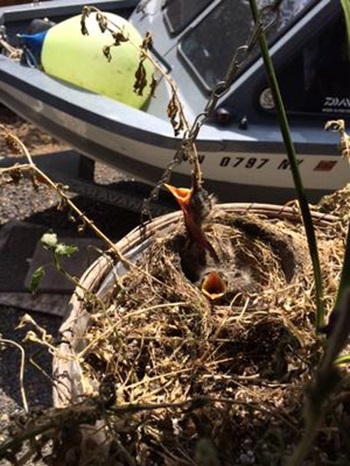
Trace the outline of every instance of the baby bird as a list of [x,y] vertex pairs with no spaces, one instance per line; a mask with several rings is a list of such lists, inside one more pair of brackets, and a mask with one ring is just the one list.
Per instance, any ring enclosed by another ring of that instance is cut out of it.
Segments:
[[214,270],[205,275],[204,276],[201,281],[200,288],[202,292],[210,301],[214,301],[224,296],[227,290],[227,285],[225,281],[222,277],[218,272]]
[[212,245],[208,240],[203,230],[203,224],[212,209],[212,200],[207,191],[202,188],[198,183],[193,183],[192,188],[177,188],[166,183],[165,186],[173,195],[179,204],[184,216],[184,221],[189,238],[191,242],[196,244],[208,252],[215,263],[219,262],[218,256]]
[[[182,267],[185,274],[192,282],[198,283],[202,292],[208,299],[213,301],[219,298],[225,294],[226,284],[219,274],[215,269],[219,262],[219,258],[214,248],[207,238],[203,228],[204,221],[208,218],[212,208],[212,200],[207,192],[197,183],[194,180],[191,188],[177,188],[171,185],[165,184],[165,186],[173,195],[180,206],[183,213],[188,239],[180,252]],[[210,262],[212,266],[210,273],[205,273]]]

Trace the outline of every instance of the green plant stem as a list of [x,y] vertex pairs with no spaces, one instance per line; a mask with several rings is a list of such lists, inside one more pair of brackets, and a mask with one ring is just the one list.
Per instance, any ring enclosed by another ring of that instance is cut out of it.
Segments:
[[306,431],[303,436],[301,441],[291,457],[287,461],[286,466],[300,466],[303,462],[310,449],[310,445],[311,445],[317,433],[318,419],[314,419],[314,422],[308,426]]
[[350,0],[340,0],[343,10],[346,27],[347,32],[348,44],[348,56],[350,59]]
[[[275,72],[274,67],[269,52],[265,35],[262,30],[259,36],[259,43],[269,83],[275,104],[278,119],[290,166],[303,220],[309,249],[311,259],[313,266],[316,295],[316,330],[319,331],[324,325],[324,316],[323,293],[322,279],[318,252],[314,227],[307,199],[300,174],[298,166],[294,144],[292,140],[288,121]],[[260,20],[256,0],[249,0],[252,13],[255,24],[259,24]]]
[[334,311],[336,312],[343,298],[344,292],[350,285],[350,222],[349,222],[347,234],[346,245],[345,249],[340,280]]
[[341,274],[335,305],[329,318],[327,346],[324,356],[322,372],[324,373],[331,372],[332,368],[338,364],[349,363],[350,358],[349,354],[340,356],[341,352],[345,349],[349,339],[350,327],[350,241],[350,222],[348,228]]
[[335,391],[336,387],[340,385],[342,376],[338,369],[333,366],[334,359],[329,358],[327,353],[311,385],[306,389],[306,399],[304,409],[305,428],[302,437],[291,456],[286,460],[286,466],[301,466],[311,449],[314,440],[318,433],[318,429],[321,424],[324,413],[324,406],[331,393]]

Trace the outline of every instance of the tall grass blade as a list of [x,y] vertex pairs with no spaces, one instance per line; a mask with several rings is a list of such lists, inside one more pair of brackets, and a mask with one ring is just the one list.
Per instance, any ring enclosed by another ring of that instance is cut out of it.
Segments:
[[[350,222],[348,228],[346,243],[339,285],[335,304],[329,318],[329,322],[326,328],[328,337],[331,337],[335,327],[337,326],[337,323],[340,318],[344,321],[344,323],[342,327],[342,331],[346,333],[342,336],[342,341],[338,341],[339,346],[338,353],[345,346],[348,335],[350,331],[349,327],[350,323],[350,309],[343,306],[344,298],[345,294],[349,292],[350,276]],[[341,312],[343,312],[348,315],[341,316]],[[347,322],[347,326],[346,327],[345,322]]]
[[348,55],[350,58],[350,0],[340,0],[343,9],[346,27],[347,31],[348,43]]
[[[318,251],[316,241],[315,232],[309,207],[298,166],[294,144],[291,137],[289,125],[274,68],[269,52],[265,35],[263,31],[259,35],[259,43],[272,94],[274,99],[277,115],[289,162],[304,224],[308,245],[313,266],[316,296],[316,328],[318,332],[324,325],[324,316],[323,293],[322,279]],[[254,22],[258,25],[260,21],[256,0],[249,0]]]

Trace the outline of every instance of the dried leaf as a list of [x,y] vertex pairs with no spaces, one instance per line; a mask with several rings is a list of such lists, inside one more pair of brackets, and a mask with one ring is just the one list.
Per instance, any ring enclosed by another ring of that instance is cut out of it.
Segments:
[[150,96],[154,98],[156,97],[155,91],[158,84],[158,81],[154,75],[152,75],[149,91]]
[[37,179],[34,173],[31,172],[29,175],[30,180],[33,188],[36,192],[37,191],[39,190],[39,184],[37,183]]
[[103,34],[108,28],[108,20],[105,15],[104,15],[100,13],[96,13],[96,19],[98,23],[100,29]]
[[181,116],[181,111],[175,92],[173,92],[172,96],[168,104],[167,110],[167,114],[170,120],[170,122],[174,130],[175,135],[176,137],[183,128],[184,128],[184,124],[183,120]]
[[331,120],[325,123],[325,129],[329,131],[334,131],[339,133],[340,139],[339,148],[341,152],[341,155],[345,158],[350,162],[350,136],[346,133],[345,128],[345,121],[341,119],[337,120]]
[[135,77],[134,90],[139,96],[142,96],[145,88],[147,84],[146,72],[145,68],[143,64],[143,60],[141,60],[139,64],[138,68],[135,73]]
[[175,118],[178,112],[178,108],[176,98],[175,93],[173,93],[171,98],[168,104],[167,109],[167,114],[170,119],[171,119]]
[[82,35],[89,35],[88,30],[86,26],[86,19],[90,14],[91,11],[89,7],[85,6],[84,6],[82,11],[81,22],[81,31]]
[[122,32],[112,32],[112,36],[114,40],[114,45],[116,46],[120,46],[121,44],[129,41],[129,38]]
[[10,134],[7,134],[5,137],[5,141],[8,148],[12,151],[17,154],[21,154],[22,152],[21,147],[17,141],[15,137]]
[[112,58],[111,51],[110,52],[111,46],[104,46],[102,51],[103,51],[104,56],[107,58],[108,62],[110,62]]
[[9,173],[10,179],[11,177],[11,182],[15,184],[16,186],[22,180],[23,176],[23,175],[20,169],[15,168]]
[[350,138],[346,133],[342,139],[341,138],[340,145],[340,150],[343,157],[344,157],[350,161]]
[[140,47],[144,52],[146,52],[151,48],[153,44],[153,40],[152,36],[150,32],[146,32],[145,36],[143,39],[143,41]]

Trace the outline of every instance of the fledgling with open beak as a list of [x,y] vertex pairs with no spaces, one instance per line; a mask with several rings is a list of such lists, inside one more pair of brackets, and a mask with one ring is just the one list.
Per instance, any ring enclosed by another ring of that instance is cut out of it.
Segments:
[[198,183],[193,183],[193,185],[190,189],[186,188],[177,188],[166,183],[165,186],[173,195],[179,204],[184,216],[184,221],[190,240],[206,250],[207,250],[214,262],[218,263],[219,259],[215,250],[207,238],[203,230],[203,223],[208,216],[212,208],[212,200],[207,191],[202,188]]
[[206,275],[202,281],[201,286],[201,291],[210,301],[214,301],[224,296],[227,290],[227,286],[221,275],[218,271],[215,270],[210,272]]
[[179,188],[166,184],[165,186],[174,196],[182,210],[187,234],[187,240],[180,252],[182,269],[186,276],[194,283],[198,283],[203,294],[210,300],[215,300],[224,294],[226,289],[226,284],[221,280],[219,275],[214,272],[208,277],[203,277],[203,273],[210,266],[213,271],[219,265],[219,258],[214,248],[208,239],[204,231],[204,223],[212,210],[213,200],[197,181],[194,177],[191,189],[185,188]]

